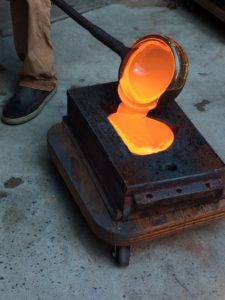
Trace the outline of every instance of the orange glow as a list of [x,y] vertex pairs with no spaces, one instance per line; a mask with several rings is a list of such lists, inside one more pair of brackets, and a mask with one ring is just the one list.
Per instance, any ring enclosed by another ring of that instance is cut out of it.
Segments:
[[135,48],[129,57],[121,73],[118,89],[119,96],[122,102],[119,106],[117,112],[109,116],[108,119],[123,141],[131,152],[140,155],[146,155],[156,153],[168,149],[174,141],[174,135],[170,127],[162,122],[147,117],[147,113],[152,109],[156,107],[160,97],[167,89],[173,79],[175,71],[175,60],[171,48],[163,41],[158,39],[148,38],[134,45]]

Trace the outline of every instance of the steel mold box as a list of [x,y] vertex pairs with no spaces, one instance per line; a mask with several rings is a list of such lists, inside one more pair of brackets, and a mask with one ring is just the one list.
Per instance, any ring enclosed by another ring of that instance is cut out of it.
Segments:
[[138,214],[143,214],[149,209],[161,206],[169,208],[177,203],[184,205],[194,204],[201,201],[216,201],[222,197],[224,184],[223,180],[224,164],[195,127],[175,101],[171,101],[167,104],[160,105],[149,115],[155,118],[164,121],[172,127],[175,134],[175,140],[172,146],[166,151],[156,154],[144,156],[135,155],[131,153],[106,118],[116,110],[120,101],[117,94],[117,82],[113,82],[89,87],[71,89],[68,93],[68,111],[67,116],[64,120],[71,129],[72,133],[77,140],[85,156],[107,196],[106,205],[115,219],[121,218],[125,219],[134,217]]

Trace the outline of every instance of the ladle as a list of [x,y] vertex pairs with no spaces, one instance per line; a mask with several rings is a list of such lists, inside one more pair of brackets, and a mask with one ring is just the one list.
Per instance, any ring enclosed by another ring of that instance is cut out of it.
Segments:
[[[155,41],[159,43],[166,44],[171,50],[173,54],[175,63],[175,70],[173,78],[170,84],[166,88],[164,93],[160,95],[160,99],[154,99],[161,102],[172,100],[180,93],[185,83],[188,70],[188,60],[184,51],[180,45],[172,39],[168,37],[159,35],[149,35],[142,37],[134,43],[131,47],[127,47],[121,42],[85,18],[72,7],[63,0],[53,0],[51,1],[75,21],[92,34],[96,38],[120,56],[122,60],[119,70],[119,85],[118,90],[120,95],[121,94],[131,102],[131,106],[138,104],[138,109],[147,108],[146,107],[152,108],[152,100],[148,102],[148,100],[144,101],[142,98],[141,104],[139,100],[143,96],[136,93],[136,98],[130,99],[131,91],[120,80],[126,70],[126,67],[129,65],[130,59],[135,59],[136,52],[138,54],[137,59],[142,60],[146,55],[146,50],[149,42]],[[135,82],[130,79],[129,86],[134,86]],[[141,55],[138,50],[141,46],[142,48]],[[145,67],[149,67],[147,63]]]

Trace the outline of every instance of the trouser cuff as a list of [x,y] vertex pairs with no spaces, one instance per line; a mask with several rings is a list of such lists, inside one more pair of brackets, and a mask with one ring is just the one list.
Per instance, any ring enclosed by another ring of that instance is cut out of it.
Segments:
[[45,80],[27,79],[23,79],[19,82],[19,86],[27,87],[29,88],[41,90],[46,91],[51,91],[55,89],[57,85],[57,80],[55,79],[51,81]]

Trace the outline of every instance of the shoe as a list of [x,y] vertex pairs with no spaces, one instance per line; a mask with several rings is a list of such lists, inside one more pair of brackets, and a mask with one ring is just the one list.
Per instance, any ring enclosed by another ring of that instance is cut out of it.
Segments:
[[24,123],[32,119],[38,115],[47,103],[53,96],[56,92],[56,88],[51,92],[34,89],[26,87],[18,86],[16,92],[8,101],[3,109],[2,117],[2,121],[7,124],[12,125],[16,125]]

